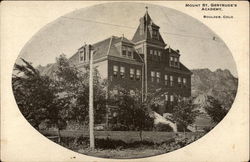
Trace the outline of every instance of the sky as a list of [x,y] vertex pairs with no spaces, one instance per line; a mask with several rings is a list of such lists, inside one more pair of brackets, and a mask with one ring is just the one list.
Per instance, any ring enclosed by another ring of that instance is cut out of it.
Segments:
[[19,56],[33,63],[34,66],[41,65],[46,65],[49,63],[54,63],[56,58],[63,53],[68,57],[72,56],[84,43],[91,44],[98,42],[112,36],[122,36],[124,33],[124,36],[131,40],[139,24],[139,20],[145,13],[145,7],[148,6],[148,11],[154,23],[160,26],[160,32],[166,44],[174,49],[179,49],[181,55],[180,60],[184,65],[190,69],[207,68],[214,72],[217,68],[230,70],[233,75],[237,76],[236,64],[235,63],[231,53],[223,41],[210,29],[199,21],[179,11],[172,9],[155,5],[139,3],[111,3],[101,4],[94,6],[77,10],[68,14],[62,16],[56,20],[46,25],[25,44]]

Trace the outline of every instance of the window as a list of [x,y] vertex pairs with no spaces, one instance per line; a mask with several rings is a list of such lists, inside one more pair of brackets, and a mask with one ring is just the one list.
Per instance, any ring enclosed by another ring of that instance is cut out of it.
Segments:
[[83,56],[80,56],[80,61],[83,61]]
[[158,38],[158,34],[157,30],[153,30],[153,37],[154,37]]
[[154,55],[158,56],[157,55],[157,50],[154,50]]
[[171,56],[170,59],[170,66],[175,66],[174,61],[174,57]]
[[156,80],[158,84],[160,81],[160,72],[156,72],[156,78],[158,80]]
[[161,57],[161,51],[158,51],[158,56]]
[[175,66],[178,67],[179,67],[179,62],[177,57],[174,58]]
[[178,77],[178,86],[181,87],[182,83],[181,81],[181,77]]
[[179,59],[180,58],[171,56],[170,59],[170,66],[177,67],[179,67]]
[[120,74],[121,78],[125,78],[125,67],[122,67],[121,65],[120,70]]
[[168,85],[168,75],[165,75],[164,78],[164,84],[167,85]]
[[140,25],[140,35],[143,35],[144,31],[144,25]]
[[168,101],[168,95],[166,93],[165,97],[165,101]]
[[150,49],[150,54],[153,55],[153,51],[154,50]]
[[170,86],[173,86],[173,76],[170,76]]
[[83,61],[83,51],[80,51],[80,61]]
[[138,48],[137,50],[138,54],[141,54],[142,52],[142,48]]
[[151,82],[154,82],[155,72],[153,71],[151,71]]
[[187,84],[187,79],[185,78],[183,78],[183,85],[186,86]]
[[83,49],[79,50],[79,54],[80,58],[79,56],[80,61],[84,61],[85,62],[87,58],[86,59],[87,55],[84,47]]
[[128,47],[122,46],[122,56],[125,57],[133,58],[133,49],[130,47]]
[[[92,55],[94,54],[92,53],[88,54],[88,57],[89,55],[88,60],[90,60]],[[92,50],[91,52],[93,52]]]
[[118,73],[118,66],[114,65],[113,68],[113,76],[116,77],[117,77]]
[[170,97],[170,102],[173,102],[174,100],[174,96],[172,94]]
[[133,68],[130,68],[130,79],[133,80],[134,79],[135,71]]
[[84,62],[86,59],[86,53],[84,51]]
[[126,55],[126,47],[122,46],[122,56],[126,57],[127,53]]
[[132,56],[132,49],[130,48],[128,48],[128,57],[131,58]]
[[141,74],[141,70],[137,69],[136,72],[136,79],[139,80],[140,80]]

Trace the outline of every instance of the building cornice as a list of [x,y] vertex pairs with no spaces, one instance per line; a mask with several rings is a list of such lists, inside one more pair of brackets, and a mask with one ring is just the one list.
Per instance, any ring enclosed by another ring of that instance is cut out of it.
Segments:
[[178,69],[166,67],[164,67],[165,72],[166,71],[170,71],[178,73],[183,74],[191,75],[193,73],[191,72],[185,71]]
[[[108,55],[110,56],[104,56],[104,57],[93,60],[93,64],[95,64],[106,60],[110,60],[122,62],[130,64],[138,65],[142,66],[144,64],[133,59],[126,58],[114,56]],[[84,66],[89,64],[89,62],[82,62],[84,63],[80,63],[76,65],[76,66],[80,68]]]
[[108,60],[110,60],[122,62],[130,64],[138,65],[142,65],[144,64],[133,59],[126,58],[114,56],[109,55],[108,58]]

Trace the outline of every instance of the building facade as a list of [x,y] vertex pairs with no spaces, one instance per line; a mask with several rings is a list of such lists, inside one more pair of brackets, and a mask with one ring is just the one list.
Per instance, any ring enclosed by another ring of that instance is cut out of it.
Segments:
[[[147,11],[141,19],[138,27],[131,41],[123,36],[121,37],[111,36],[111,37],[92,45],[94,52],[93,58],[94,62],[94,66],[96,66],[103,79],[107,79],[109,83],[107,90],[108,90],[107,97],[110,97],[110,93],[119,93],[117,87],[121,87],[128,90],[132,95],[139,91],[143,100],[151,93],[154,93],[155,90],[160,88],[167,92],[164,95],[164,106],[157,110],[161,114],[165,112],[172,113],[172,108],[175,103],[181,97],[191,97],[191,71],[180,62],[180,51],[172,49],[164,41],[160,33],[160,27],[153,22]],[[83,45],[69,60],[79,68],[83,68],[89,62],[90,56],[89,51],[86,45]],[[115,105],[109,105],[109,107],[113,107]]]

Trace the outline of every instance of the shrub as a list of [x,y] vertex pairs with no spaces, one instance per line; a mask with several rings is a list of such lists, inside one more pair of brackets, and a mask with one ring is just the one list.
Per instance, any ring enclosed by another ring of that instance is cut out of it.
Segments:
[[119,123],[117,124],[112,125],[108,128],[112,131],[127,131],[130,129],[128,127],[122,124]]
[[160,123],[158,124],[157,124],[155,128],[156,128],[156,131],[161,131],[172,132],[173,130],[169,125]]
[[206,134],[207,133],[213,128],[209,126],[207,126],[203,128],[203,130]]

